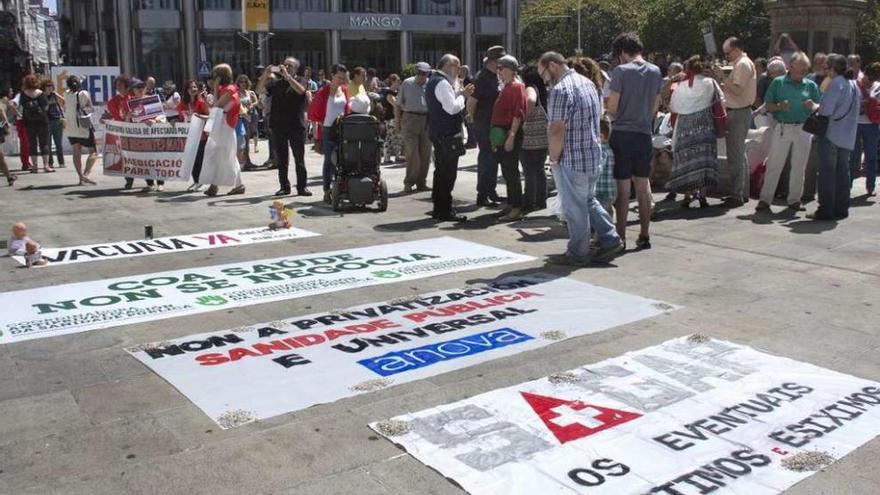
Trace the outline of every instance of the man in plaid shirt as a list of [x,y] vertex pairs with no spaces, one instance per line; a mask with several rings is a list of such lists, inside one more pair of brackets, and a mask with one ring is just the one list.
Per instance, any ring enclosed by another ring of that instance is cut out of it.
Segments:
[[[562,210],[566,220],[570,238],[565,255],[552,255],[548,261],[555,263],[582,266],[592,261],[607,262],[625,249],[608,213],[604,210],[595,196],[596,185],[602,165],[602,154],[599,135],[600,105],[597,90],[592,82],[581,76],[567,66],[563,56],[555,52],[547,52],[540,59],[538,68],[540,76],[553,87],[548,98],[549,142],[549,156],[558,192]],[[596,229],[601,247],[594,253],[590,252],[589,244],[591,225]]]

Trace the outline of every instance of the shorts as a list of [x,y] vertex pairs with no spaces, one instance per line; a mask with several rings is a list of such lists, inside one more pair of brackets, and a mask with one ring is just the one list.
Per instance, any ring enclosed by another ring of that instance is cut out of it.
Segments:
[[96,148],[94,133],[93,129],[90,129],[88,138],[68,137],[68,139],[71,145],[76,145],[78,144],[85,147],[92,148]]
[[627,180],[633,177],[642,178],[649,178],[653,145],[651,135],[628,131],[621,131],[613,130],[609,140],[609,144],[613,151],[615,160],[613,176],[617,180]]

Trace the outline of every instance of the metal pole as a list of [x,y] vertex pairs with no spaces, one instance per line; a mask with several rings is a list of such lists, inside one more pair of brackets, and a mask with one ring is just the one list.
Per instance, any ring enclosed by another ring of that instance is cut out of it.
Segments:
[[579,56],[583,54],[583,52],[581,44],[582,36],[581,13],[582,7],[582,0],[578,0],[577,25],[577,45],[576,52]]

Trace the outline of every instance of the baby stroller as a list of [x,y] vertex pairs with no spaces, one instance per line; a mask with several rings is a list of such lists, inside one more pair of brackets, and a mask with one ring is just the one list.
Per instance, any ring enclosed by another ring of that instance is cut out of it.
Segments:
[[335,164],[336,166],[335,175],[331,191],[331,203],[334,211],[340,211],[345,201],[358,206],[364,206],[377,202],[378,211],[386,211],[388,206],[388,194],[386,182],[381,178],[380,170],[382,143],[380,136],[380,123],[375,117],[363,114],[353,114],[340,118],[337,123],[338,141]]

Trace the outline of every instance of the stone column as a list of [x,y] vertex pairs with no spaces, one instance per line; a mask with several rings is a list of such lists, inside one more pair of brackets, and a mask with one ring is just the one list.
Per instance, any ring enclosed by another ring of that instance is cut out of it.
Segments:
[[[411,32],[406,30],[406,26],[403,26],[403,28],[400,32],[399,40],[400,44],[400,65],[417,62],[415,60],[411,60],[411,38],[412,40]],[[410,13],[410,4],[408,0],[400,0],[400,13],[402,16]]]
[[[332,66],[332,65],[340,62],[341,58],[341,39],[340,30],[335,29],[330,32],[330,38],[329,65]],[[341,8],[341,4],[340,0],[330,0],[331,12],[336,13],[340,12]]]
[[132,0],[117,0],[117,27],[119,46],[119,62],[121,74],[133,74],[136,68],[134,64],[135,59],[133,39],[132,12],[131,6]]
[[463,63],[470,67],[472,74],[476,74],[479,69],[476,57],[475,29],[476,13],[476,0],[464,0],[464,10],[463,57]]
[[198,22],[195,2],[198,0],[182,0],[183,6],[183,17],[184,31],[183,35],[184,55],[184,72],[186,79],[195,79],[197,75],[198,54],[198,49],[199,43],[198,38]]

